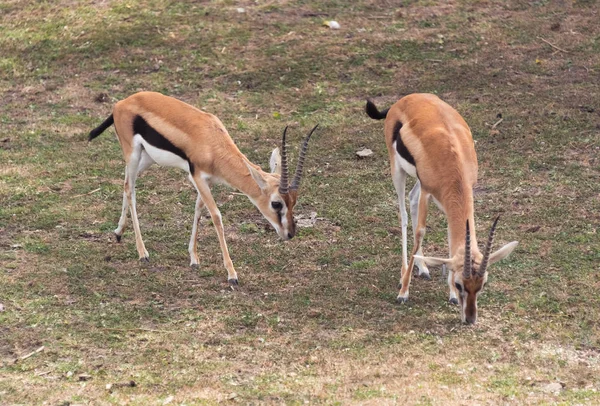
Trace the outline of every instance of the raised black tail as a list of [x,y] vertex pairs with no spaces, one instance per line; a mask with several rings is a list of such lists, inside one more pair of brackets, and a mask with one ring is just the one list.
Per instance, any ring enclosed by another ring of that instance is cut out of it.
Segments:
[[367,115],[373,119],[375,119],[380,120],[386,118],[389,108],[384,110],[380,112],[377,108],[373,102],[367,99],[366,110]]
[[88,142],[95,138],[97,137],[109,127],[114,124],[114,119],[112,113],[102,124],[96,128],[89,132]]

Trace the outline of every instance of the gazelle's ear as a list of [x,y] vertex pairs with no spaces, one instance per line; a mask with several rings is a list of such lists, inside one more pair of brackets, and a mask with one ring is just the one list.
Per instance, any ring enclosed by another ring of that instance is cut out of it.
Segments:
[[505,258],[511,254],[518,244],[518,241],[514,241],[505,245],[490,255],[489,264],[493,264]]
[[260,188],[261,190],[265,190],[268,185],[267,181],[266,180],[263,176],[261,172],[256,169],[251,165],[248,162],[244,161],[252,177]]
[[452,258],[447,258],[429,257],[425,257],[417,255],[414,255],[414,258],[419,260],[423,260],[428,266],[437,266],[445,264],[447,265],[452,264],[453,260]]
[[281,157],[280,153],[279,148],[275,148],[272,152],[270,159],[270,167],[271,173],[281,175]]

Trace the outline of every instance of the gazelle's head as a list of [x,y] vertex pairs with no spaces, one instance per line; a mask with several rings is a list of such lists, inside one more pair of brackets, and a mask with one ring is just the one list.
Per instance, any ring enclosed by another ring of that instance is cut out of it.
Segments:
[[450,277],[453,285],[458,290],[458,303],[460,307],[462,323],[473,324],[477,321],[477,300],[478,296],[482,291],[488,279],[488,266],[505,258],[511,253],[518,244],[517,241],[510,242],[498,250],[490,254],[499,215],[495,220],[490,230],[489,237],[482,255],[477,247],[471,248],[470,229],[468,219],[466,223],[466,233],[464,250],[458,250],[454,257],[449,259],[428,257],[422,257],[426,264],[431,266],[444,264],[449,267],[452,272]]
[[283,133],[281,149],[275,148],[271,154],[270,163],[271,173],[266,173],[248,164],[247,165],[251,175],[258,185],[261,191],[261,195],[252,199],[256,206],[275,229],[282,240],[288,240],[294,237],[296,232],[296,223],[292,213],[297,201],[299,188],[303,173],[304,162],[310,138],[318,126],[317,124],[310,132],[304,140],[301,149],[295,174],[290,185],[289,180],[286,143],[287,126]]

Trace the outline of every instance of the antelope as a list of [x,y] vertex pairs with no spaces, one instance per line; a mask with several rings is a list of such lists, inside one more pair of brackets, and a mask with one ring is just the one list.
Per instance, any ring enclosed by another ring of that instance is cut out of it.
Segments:
[[188,248],[191,267],[198,268],[197,240],[198,226],[201,210],[205,205],[209,212],[218,236],[224,264],[228,274],[228,282],[232,285],[238,285],[238,277],[230,257],[225,239],[221,214],[210,191],[210,184],[217,182],[226,184],[244,193],[275,229],[281,240],[289,240],[296,235],[296,225],[293,215],[293,210],[296,204],[309,140],[318,125],[311,130],[302,145],[294,178],[289,185],[286,146],[287,126],[283,133],[281,147],[273,150],[270,159],[271,173],[264,172],[259,166],[252,163],[237,147],[222,123],[217,117],[171,97],[152,92],[140,92],[116,103],[110,116],[89,134],[90,141],[98,136],[113,124],[126,162],[122,208],[120,219],[114,233],[119,243],[126,223],[127,208],[130,208],[139,260],[149,261],[149,255],[142,240],[136,208],[135,182],[137,177],[153,164],[184,169],[198,193],[196,201],[192,232]]
[[[514,240],[491,254],[491,249],[498,218],[493,222],[483,254],[479,250],[476,240],[473,197],[473,187],[477,181],[478,163],[470,128],[456,110],[433,94],[412,94],[402,98],[388,109],[380,112],[372,101],[367,100],[366,113],[373,119],[385,119],[384,131],[391,167],[391,174],[399,202],[399,216],[402,232],[402,268],[397,301],[405,304],[408,300],[412,270],[416,262],[419,277],[430,279],[428,266],[442,265],[448,268],[449,301],[453,304],[460,304],[462,323],[473,324],[477,321],[477,298],[488,278],[488,266],[506,258],[519,243]],[[425,222],[430,198],[446,214],[448,225],[449,258],[423,257],[422,244],[426,229]],[[414,244],[409,264],[407,262],[407,228],[408,218],[405,199],[405,185],[407,174],[417,179],[409,195]]]

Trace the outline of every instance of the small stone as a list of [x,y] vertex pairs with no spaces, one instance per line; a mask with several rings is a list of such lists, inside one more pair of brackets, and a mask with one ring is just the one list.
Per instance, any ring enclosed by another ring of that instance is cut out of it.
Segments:
[[356,155],[360,158],[364,158],[369,156],[373,154],[373,151],[369,149],[365,148],[361,150],[356,152]]
[[563,385],[559,382],[552,382],[542,387],[542,391],[546,393],[558,393],[563,389]]
[[330,21],[325,21],[324,24],[325,25],[332,29],[340,29],[341,27],[339,23],[336,21],[332,20]]

